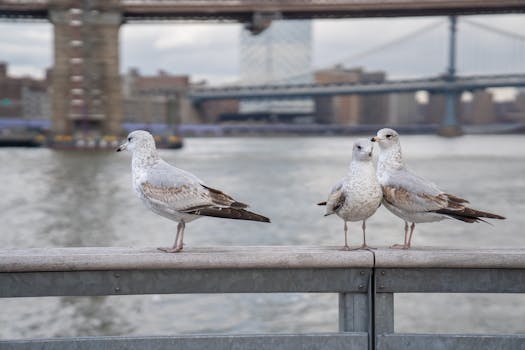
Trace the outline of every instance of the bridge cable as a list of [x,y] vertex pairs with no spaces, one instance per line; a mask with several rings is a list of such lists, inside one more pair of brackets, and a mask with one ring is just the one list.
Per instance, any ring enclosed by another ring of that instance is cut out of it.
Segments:
[[462,22],[464,22],[472,26],[474,26],[484,30],[504,36],[508,38],[510,38],[525,42],[525,35],[524,35],[506,30],[505,30],[489,25],[475,21],[467,19],[462,19]]
[[265,84],[284,82],[291,79],[304,77],[312,74],[319,70],[327,69],[331,67],[352,61],[354,61],[365,58],[372,55],[394,46],[398,45],[436,29],[448,22],[442,19],[441,19],[417,28],[412,31],[385,43],[383,43],[358,53],[339,60],[336,63],[322,67],[314,68],[307,70],[303,72],[265,82]]

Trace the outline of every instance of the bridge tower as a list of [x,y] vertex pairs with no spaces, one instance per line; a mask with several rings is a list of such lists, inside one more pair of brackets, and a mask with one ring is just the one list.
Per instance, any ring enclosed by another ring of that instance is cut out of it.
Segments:
[[[445,92],[445,109],[444,114],[440,128],[438,132],[439,135],[449,137],[459,136],[463,134],[458,118],[458,113],[457,109],[460,96],[457,91],[449,90]],[[449,16],[449,54],[448,67],[446,76],[446,80],[453,83],[456,79],[456,46],[457,24],[457,16]]]
[[54,1],[50,12],[50,19],[54,26],[54,65],[52,75],[53,84],[52,93],[52,129],[57,134],[87,133],[92,134],[119,134],[123,117],[119,63],[119,29],[122,22],[122,16],[119,6],[119,0],[60,0]]

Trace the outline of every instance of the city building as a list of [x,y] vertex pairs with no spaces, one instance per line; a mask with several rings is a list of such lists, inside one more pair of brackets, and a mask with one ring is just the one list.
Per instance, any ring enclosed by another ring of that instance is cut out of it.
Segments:
[[[315,113],[316,121],[320,123],[331,123],[347,125],[370,124],[386,124],[388,121],[388,110],[389,100],[387,94],[376,94],[372,95],[355,95],[315,97]],[[341,66],[336,67],[315,72],[315,82],[320,84],[337,83],[377,83],[385,81],[387,75],[383,72],[366,72],[361,68],[347,69]]]
[[190,87],[190,78],[186,75],[172,75],[162,70],[159,71],[157,75],[151,76],[141,75],[138,69],[132,68],[123,76],[123,80],[124,122],[130,122],[154,124],[152,123],[168,124],[191,123],[199,122],[191,103],[186,97],[187,92]]
[[513,119],[518,122],[525,122],[525,89],[519,89],[517,93],[515,101],[516,101],[517,112],[514,116],[513,114]]
[[492,93],[486,90],[479,90],[472,93],[472,97],[467,106],[461,109],[460,119],[463,123],[470,124],[483,124],[494,123],[498,121],[497,116],[495,112],[493,97]]
[[[425,114],[424,119],[425,123],[430,124],[441,124],[446,110],[446,96],[441,93],[430,93],[429,96]],[[461,99],[459,96],[456,100],[456,111],[460,114]]]
[[0,62],[0,117],[9,118],[21,118],[30,120],[43,119],[50,119],[51,113],[49,93],[48,93],[49,79],[36,79],[29,77],[10,77],[8,74],[8,67],[7,63]]
[[[457,97],[456,112],[461,123],[466,124],[488,124],[502,122],[510,122],[519,120],[519,99],[502,102],[498,102],[494,101],[493,94],[488,90],[477,90],[473,92],[462,94]],[[429,100],[425,109],[425,123],[440,124],[445,114],[446,106],[446,99],[445,94],[429,94]]]
[[[240,77],[242,85],[285,84],[299,84],[311,82],[312,38],[312,25],[310,20],[281,21],[273,21],[269,28],[254,36],[248,29],[241,30],[240,47]],[[241,101],[239,108],[240,113],[256,113],[265,112],[271,114],[302,114],[313,113],[313,99],[289,99],[285,100],[267,99],[254,101]]]
[[423,117],[421,113],[419,104],[415,97],[415,93],[392,93],[387,95],[387,124],[392,126],[401,125],[419,124],[423,122]]

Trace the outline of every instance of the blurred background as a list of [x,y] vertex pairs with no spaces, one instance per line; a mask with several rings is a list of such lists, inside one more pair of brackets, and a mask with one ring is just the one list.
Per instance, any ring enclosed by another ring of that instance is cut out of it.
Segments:
[[[511,1],[479,2],[478,7],[431,9],[402,7],[394,11],[386,5],[355,11],[349,1],[322,1],[324,7],[309,8],[315,1],[289,1],[290,12],[272,2],[239,1],[235,12],[228,8],[234,2],[195,0],[188,1],[0,0],[0,138],[1,187],[0,218],[3,225],[0,241],[2,248],[104,246],[158,247],[172,243],[177,225],[146,210],[131,190],[130,155],[112,153],[124,134],[137,128],[154,132],[164,160],[193,173],[272,219],[272,225],[205,218],[187,226],[186,247],[213,245],[343,245],[343,222],[335,217],[323,217],[323,209],[314,204],[325,199],[333,184],[346,174],[355,138],[371,136],[386,125],[398,129],[408,166],[448,192],[469,199],[473,207],[507,216],[507,220],[489,225],[447,221],[417,226],[413,245],[444,247],[524,247],[525,173],[525,7]],[[58,337],[62,336],[337,331],[337,295],[311,294],[235,295],[168,295],[0,299],[0,338]],[[396,295],[396,332],[525,332],[524,295],[402,295]],[[368,240],[372,246],[388,246],[403,240],[403,222],[382,208],[367,223]],[[356,246],[360,241],[360,224],[350,224],[350,241]]]

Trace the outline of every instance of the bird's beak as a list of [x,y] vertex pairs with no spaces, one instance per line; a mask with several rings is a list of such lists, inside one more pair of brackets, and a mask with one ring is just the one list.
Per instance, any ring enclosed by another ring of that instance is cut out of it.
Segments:
[[117,148],[116,152],[120,152],[126,150],[127,146],[127,142],[121,145]]
[[376,136],[374,137],[372,137],[370,141],[375,142],[377,142],[381,140],[382,139]]

